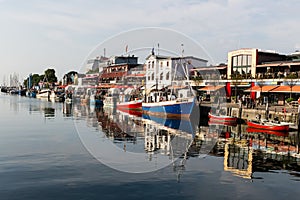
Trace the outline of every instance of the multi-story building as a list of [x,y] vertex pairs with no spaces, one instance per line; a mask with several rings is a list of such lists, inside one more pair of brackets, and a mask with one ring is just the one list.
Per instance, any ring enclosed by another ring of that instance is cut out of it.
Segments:
[[243,78],[256,78],[258,74],[258,73],[266,71],[261,69],[264,67],[259,65],[261,65],[268,62],[275,62],[273,61],[279,62],[277,61],[283,62],[288,60],[288,57],[285,55],[277,53],[273,51],[264,51],[254,48],[244,48],[246,49],[241,49],[232,51],[228,53],[228,62],[227,75],[229,79],[233,79],[238,75],[239,75]]
[[130,71],[138,66],[139,66],[138,61],[138,57],[132,56],[113,56],[108,60],[107,65],[108,66],[104,67],[102,73],[100,73],[99,80],[100,83],[111,83],[115,84],[117,83],[124,84],[124,80]]
[[[235,95],[245,93],[250,92],[252,99],[259,98],[263,96],[269,98],[268,101],[280,104],[284,104],[289,95],[297,99],[297,93],[299,93],[297,85],[299,81],[297,77],[300,77],[300,56],[299,51],[289,55],[281,54],[274,51],[263,51],[255,48],[251,49],[248,49],[241,49],[229,52],[228,55],[228,62],[227,75],[231,84],[231,86],[235,87]],[[243,84],[249,88],[247,91],[245,87],[239,87]],[[295,85],[295,91],[291,92]],[[244,84],[249,83],[250,85]]]
[[[187,77],[190,77],[190,73],[191,69],[201,66],[207,66],[207,60],[202,59],[191,56],[179,57],[172,57],[156,55],[153,53],[147,57],[145,62],[146,70],[146,88],[148,89],[155,88],[159,89],[176,84],[180,84],[180,80],[186,80]],[[173,82],[176,80],[177,82]]]

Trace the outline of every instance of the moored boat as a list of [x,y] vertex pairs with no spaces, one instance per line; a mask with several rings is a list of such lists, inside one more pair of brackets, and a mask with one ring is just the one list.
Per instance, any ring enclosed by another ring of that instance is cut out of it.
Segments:
[[185,98],[173,100],[157,102],[153,102],[147,103],[143,102],[142,105],[143,113],[148,115],[152,115],[161,116],[169,118],[175,117],[176,118],[188,118],[192,112],[195,104],[195,97],[191,97],[189,98]]
[[52,99],[54,100],[56,96],[55,92],[50,90],[51,89],[43,89],[36,94],[36,98],[45,99]]
[[289,129],[289,125],[287,124],[274,123],[269,121],[265,121],[261,122],[257,121],[247,121],[248,128],[249,127],[260,129],[266,130],[279,131],[288,131]]

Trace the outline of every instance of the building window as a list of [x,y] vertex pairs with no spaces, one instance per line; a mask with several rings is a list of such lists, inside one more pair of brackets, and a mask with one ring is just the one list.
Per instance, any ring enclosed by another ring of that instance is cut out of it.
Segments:
[[163,65],[163,62],[160,62],[160,66],[162,69]]
[[163,80],[163,73],[161,73],[160,76],[160,80]]
[[154,68],[154,61],[152,61],[152,68]]
[[167,68],[169,65],[169,62],[168,60],[166,66],[167,64]]
[[240,75],[244,78],[250,77],[252,60],[252,56],[250,55],[244,54],[240,54],[242,55],[239,55],[232,57],[232,70],[233,74]]
[[166,75],[166,80],[169,80],[170,73],[169,71]]
[[154,79],[154,73],[152,73],[151,78],[153,81]]

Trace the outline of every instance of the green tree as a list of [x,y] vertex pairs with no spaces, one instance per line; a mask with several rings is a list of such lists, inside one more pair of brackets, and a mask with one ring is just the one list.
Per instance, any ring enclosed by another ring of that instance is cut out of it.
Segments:
[[48,69],[44,72],[45,78],[46,76],[46,81],[50,83],[52,83],[57,82],[57,78],[55,74],[55,70],[53,69]]
[[33,86],[37,86],[41,79],[40,75],[38,74],[33,74],[32,77],[32,84]]

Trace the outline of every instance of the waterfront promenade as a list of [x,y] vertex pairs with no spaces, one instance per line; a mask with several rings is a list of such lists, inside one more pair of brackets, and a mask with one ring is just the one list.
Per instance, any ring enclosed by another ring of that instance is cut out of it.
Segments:
[[[298,119],[298,106],[283,105],[271,105],[273,104],[269,105],[269,113],[268,117],[269,119],[273,119],[276,117],[278,117],[280,121],[291,122],[289,123],[294,123],[294,125],[290,125],[291,128],[296,129],[297,129]],[[242,120],[251,120],[256,119],[256,115],[261,115],[262,118],[265,118],[266,112],[266,105],[258,105],[254,107],[256,108],[247,108],[246,106],[242,105],[242,114],[241,116]],[[224,103],[219,106],[222,108],[230,109],[232,111],[228,114],[232,116],[238,117],[239,104],[237,103]],[[201,106],[209,107],[213,106],[217,105],[212,103],[203,101],[202,103],[201,101]]]

